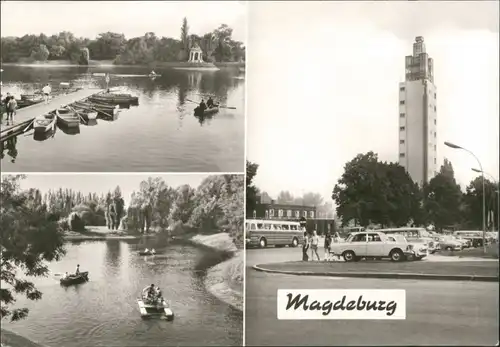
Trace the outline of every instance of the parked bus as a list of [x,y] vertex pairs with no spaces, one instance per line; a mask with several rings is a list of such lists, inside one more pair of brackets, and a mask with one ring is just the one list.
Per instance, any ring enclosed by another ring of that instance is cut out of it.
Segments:
[[304,231],[301,227],[299,222],[272,220],[262,220],[250,219],[245,222],[246,232],[246,242],[247,246],[258,246],[262,248],[273,245],[276,246],[284,246],[288,245],[294,247],[296,247],[304,241]]
[[404,236],[408,241],[418,242],[422,242],[426,244],[430,253],[434,253],[439,249],[439,245],[434,239],[430,233],[424,228],[412,227],[403,227],[399,228],[379,229],[376,231],[382,232],[389,235],[391,234],[395,234]]

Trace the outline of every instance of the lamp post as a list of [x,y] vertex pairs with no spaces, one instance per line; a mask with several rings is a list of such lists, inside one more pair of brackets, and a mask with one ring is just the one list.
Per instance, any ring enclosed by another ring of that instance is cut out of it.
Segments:
[[475,158],[479,165],[482,176],[482,223],[483,227],[482,234],[482,238],[483,252],[486,253],[486,231],[485,208],[485,190],[484,173],[483,168],[481,163],[475,154],[469,150],[465,148],[455,144],[448,142],[444,142],[445,145],[451,148],[456,149],[460,149],[465,151],[472,155]]
[[[486,172],[482,172],[481,170],[474,168],[472,168],[472,171],[479,173],[482,173],[488,175],[494,182],[496,181],[497,188],[496,193],[497,196],[498,194],[497,203],[497,228],[499,228],[500,226],[500,180],[498,181],[490,174]],[[495,229],[494,226],[493,229]]]

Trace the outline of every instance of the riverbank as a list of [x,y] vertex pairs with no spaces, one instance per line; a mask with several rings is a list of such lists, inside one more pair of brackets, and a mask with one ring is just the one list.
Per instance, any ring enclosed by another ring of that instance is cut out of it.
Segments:
[[1,335],[0,339],[1,343],[1,347],[44,347],[44,346],[40,344],[33,341],[31,341],[23,337],[8,330],[2,328],[1,331]]
[[154,235],[150,234],[146,235],[136,234],[132,234],[124,230],[115,230],[111,231],[104,226],[87,226],[83,232],[65,231],[64,234],[64,239],[68,241],[87,241],[118,240],[130,240],[139,239],[142,237],[150,237]]
[[244,270],[244,251],[237,249],[231,237],[228,233],[220,233],[212,235],[197,235],[189,239],[196,245],[210,248],[216,251],[232,254],[231,258],[216,265],[208,269],[205,284],[207,290],[220,300],[241,311],[243,310],[243,292]]
[[114,64],[112,60],[99,61],[91,60],[88,65],[82,65],[63,60],[53,60],[55,61],[36,62],[32,62],[2,63],[1,66],[15,66],[22,67],[45,68],[72,67],[97,67],[127,68],[125,67],[134,68],[140,67],[160,69],[163,68],[218,68],[238,68],[245,67],[245,62],[230,62],[208,63],[171,62],[154,62],[147,64],[136,64],[132,65]]

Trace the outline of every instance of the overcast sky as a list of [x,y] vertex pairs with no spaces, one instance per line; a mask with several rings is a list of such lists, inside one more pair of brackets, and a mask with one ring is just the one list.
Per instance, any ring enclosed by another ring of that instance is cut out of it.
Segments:
[[67,188],[87,193],[95,193],[99,194],[114,190],[116,186],[120,186],[126,205],[130,202],[130,197],[133,191],[138,191],[140,182],[150,177],[161,177],[170,186],[177,187],[184,184],[187,184],[196,189],[205,177],[209,176],[205,174],[166,174],[162,175],[154,174],[149,175],[147,174],[28,174],[26,179],[21,181],[21,188],[25,189],[32,188],[37,188],[43,193],[61,188]]
[[233,28],[233,39],[245,42],[246,30],[246,11],[244,1],[221,1],[217,2],[191,1],[65,1],[1,1],[1,36],[22,36],[26,34],[56,34],[62,31],[70,31],[78,37],[94,38],[100,33],[109,31],[123,33],[128,38],[141,36],[148,32],[153,32],[158,36],[179,38],[182,19],[187,16],[190,33],[201,35],[212,31],[222,24],[226,24]]
[[465,152],[443,146],[444,141],[454,142],[474,152],[482,162],[484,170],[498,178],[499,64],[498,2],[475,1],[471,2],[331,2],[253,2],[249,4],[249,27],[247,71],[248,76],[247,143],[247,159],[260,164],[255,182],[261,189],[275,196],[283,189],[298,194],[310,191],[320,192],[329,200],[333,187],[343,172],[344,165],[359,153],[365,153],[371,150],[379,154],[380,159],[398,162],[399,82],[404,81],[405,55],[412,55],[412,45],[416,36],[424,36],[427,51],[434,60],[435,83],[437,87],[438,165],[446,157],[452,161],[459,183],[466,185],[476,175],[470,168],[477,165],[473,157]]

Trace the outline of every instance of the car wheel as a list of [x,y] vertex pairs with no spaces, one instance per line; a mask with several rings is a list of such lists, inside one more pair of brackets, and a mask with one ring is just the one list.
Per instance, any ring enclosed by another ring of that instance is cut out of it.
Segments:
[[357,257],[353,251],[346,251],[343,253],[343,257],[346,262],[351,262],[355,261]]
[[265,248],[267,245],[267,240],[265,238],[261,238],[259,242],[259,244],[261,248]]
[[292,242],[292,247],[297,247],[298,245],[298,239],[296,238],[294,238]]
[[390,255],[390,259],[393,261],[397,262],[405,260],[404,259],[404,255],[402,251],[398,249],[391,251]]

